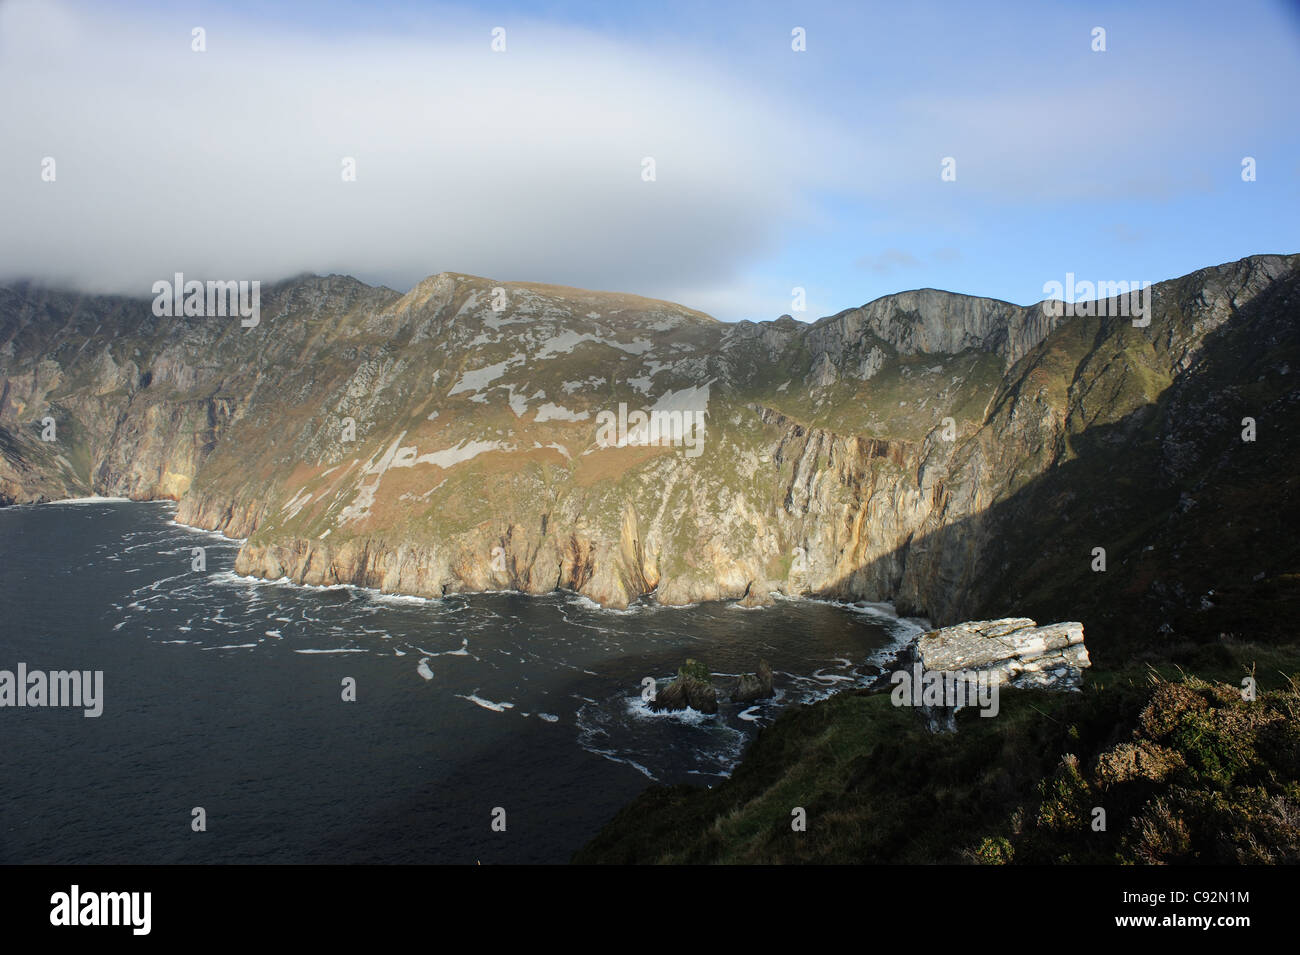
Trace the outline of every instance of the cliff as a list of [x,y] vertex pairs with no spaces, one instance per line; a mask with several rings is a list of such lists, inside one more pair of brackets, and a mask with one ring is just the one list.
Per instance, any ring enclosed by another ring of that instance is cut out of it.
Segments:
[[[566,587],[612,607],[648,596],[671,605],[720,598],[762,603],[775,593],[892,600],[939,623],[1014,615],[1085,620],[1095,646],[1112,639],[1116,605],[1154,619],[1194,618],[1204,631],[1256,625],[1261,591],[1291,601],[1297,546],[1282,529],[1295,510],[1298,256],[1259,255],[1154,285],[1150,324],[1136,328],[1129,317],[1057,317],[1049,310],[930,290],[900,293],[804,326],[790,319],[728,325],[681,306],[632,296],[439,273],[405,294],[338,276],[301,278],[263,289],[261,322],[248,329],[237,319],[154,317],[148,299],[82,295],[21,285],[0,289],[0,502],[32,502],[93,493],[179,500],[178,520],[242,538],[238,572],[315,583],[351,583],[422,595],[509,587],[534,594]],[[679,428],[676,441],[647,441],[636,414]],[[1255,441],[1242,441],[1243,417],[1255,419]],[[1094,547],[1106,548],[1106,571],[1094,571]]]

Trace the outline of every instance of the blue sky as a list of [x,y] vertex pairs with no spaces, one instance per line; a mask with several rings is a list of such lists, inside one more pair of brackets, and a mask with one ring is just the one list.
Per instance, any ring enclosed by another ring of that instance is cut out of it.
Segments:
[[[1073,271],[1081,280],[1160,280],[1256,252],[1300,252],[1300,17],[1291,3],[885,4],[521,3],[468,6],[403,3],[125,3],[113,5],[6,0],[0,21],[0,123],[11,133],[0,150],[0,199],[11,211],[0,231],[0,270],[99,290],[130,291],[177,270],[270,279],[305,271],[339,271],[402,289],[442,269],[670,297],[726,320],[772,318],[791,309],[791,289],[806,288],[806,321],[903,289],[929,286],[1029,303],[1043,299],[1043,285]],[[50,154],[59,160],[57,183],[43,182],[33,171]],[[338,183],[340,157],[356,157],[358,181]],[[488,49],[494,26],[506,28],[506,52]],[[189,48],[192,27],[207,31],[202,56]],[[806,30],[807,50],[791,50],[792,28]],[[956,181],[940,179],[943,158],[955,159]],[[656,160],[655,182],[640,177],[644,156]],[[1092,50],[1094,27],[1106,29],[1106,52]],[[1256,181],[1241,180],[1245,156],[1256,160]]]

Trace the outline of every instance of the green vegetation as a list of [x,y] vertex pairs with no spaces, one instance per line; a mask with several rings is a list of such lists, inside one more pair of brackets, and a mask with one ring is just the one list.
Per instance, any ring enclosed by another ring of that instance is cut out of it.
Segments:
[[677,679],[698,681],[707,684],[711,682],[711,674],[707,665],[693,658],[688,658],[678,670]]
[[[1201,863],[1300,862],[1300,689],[1287,673],[1300,674],[1300,648],[1224,647],[1221,681],[1151,668],[1091,674],[1080,694],[1006,690],[997,718],[961,711],[956,734],[930,734],[912,709],[892,707],[887,694],[853,691],[788,711],[760,734],[731,778],[710,790],[689,786],[653,787],[620,813],[574,860],[583,863]],[[1257,699],[1244,700],[1240,681],[1261,651],[1271,668],[1256,667]],[[806,810],[807,830],[793,831],[792,809]],[[1094,830],[1095,808],[1105,809],[1105,831]]]

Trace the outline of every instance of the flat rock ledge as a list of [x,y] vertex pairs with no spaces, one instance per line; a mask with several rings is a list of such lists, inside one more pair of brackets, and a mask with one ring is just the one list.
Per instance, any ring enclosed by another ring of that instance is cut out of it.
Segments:
[[1022,688],[1077,691],[1082,684],[1082,671],[1091,665],[1084,641],[1083,625],[1078,622],[1063,622],[1040,626],[1030,618],[1004,618],[996,620],[966,622],[926,632],[915,639],[913,651],[925,671],[984,671],[1000,685]]

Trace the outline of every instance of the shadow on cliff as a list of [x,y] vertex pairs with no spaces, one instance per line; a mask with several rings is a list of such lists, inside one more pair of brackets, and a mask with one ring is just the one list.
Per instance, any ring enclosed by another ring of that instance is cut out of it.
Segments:
[[[851,580],[890,580],[899,612],[929,616],[935,625],[990,617],[1029,616],[1041,622],[1081,620],[1094,661],[1110,668],[1140,658],[1190,664],[1211,660],[1220,641],[1294,642],[1293,619],[1300,611],[1300,544],[1294,531],[1300,517],[1297,391],[1285,381],[1290,367],[1300,367],[1300,330],[1288,315],[1298,282],[1293,278],[1275,286],[1206,337],[1200,359],[1151,402],[1112,423],[1094,426],[1070,438],[1073,455],[980,512],[907,543],[835,582],[822,593],[843,598],[854,591]],[[1242,418],[1256,418],[1255,441],[1242,440]],[[1105,548],[1105,571],[1094,570],[1095,548]]]

